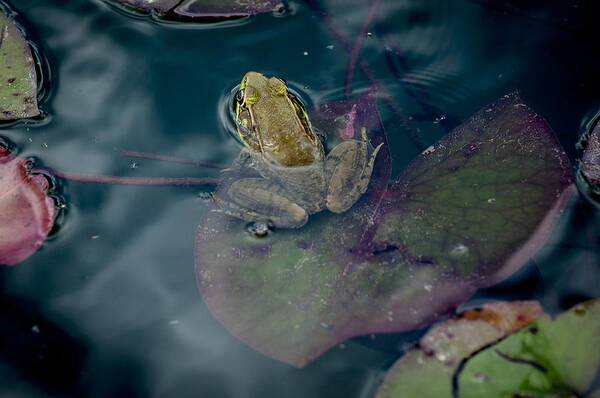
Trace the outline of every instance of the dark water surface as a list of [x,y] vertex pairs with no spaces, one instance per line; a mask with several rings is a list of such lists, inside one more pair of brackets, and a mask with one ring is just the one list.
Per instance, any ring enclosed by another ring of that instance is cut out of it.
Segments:
[[[118,186],[69,182],[62,187],[68,209],[60,229],[33,257],[16,267],[0,267],[0,397],[62,396],[197,397],[370,397],[384,372],[398,356],[407,336],[380,336],[347,342],[301,370],[262,356],[229,334],[208,312],[197,290],[193,259],[194,236],[204,205],[203,188]],[[14,143],[20,155],[37,157],[42,164],[60,171],[91,174],[147,177],[220,176],[218,172],[184,165],[126,158],[114,149],[126,149],[230,165],[241,148],[220,119],[218,105],[249,69],[286,78],[310,104],[343,99],[349,57],[319,10],[326,12],[352,43],[356,38],[372,4],[367,0],[291,1],[286,15],[263,15],[232,25],[210,28],[176,28],[125,15],[98,0],[14,0],[11,5],[21,13],[19,21],[47,55],[53,72],[50,97],[43,106],[49,115],[44,124],[1,129],[0,135]],[[597,110],[599,103],[597,33],[590,1],[509,1],[383,0],[360,54],[409,117],[423,144],[431,145],[451,128],[483,106],[514,90],[554,128],[575,165],[578,130],[587,113]],[[500,286],[481,292],[468,306],[493,298],[540,298],[548,311],[557,312],[581,300],[600,295],[600,214],[582,200],[574,200],[545,248],[517,276]],[[379,104],[397,174],[421,150],[408,139],[396,116],[382,100]],[[371,84],[358,68],[353,85],[355,93]]]

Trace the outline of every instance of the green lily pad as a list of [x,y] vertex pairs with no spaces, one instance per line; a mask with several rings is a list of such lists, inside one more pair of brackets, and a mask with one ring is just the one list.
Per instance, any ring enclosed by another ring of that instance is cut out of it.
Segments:
[[459,396],[470,397],[480,397],[485,390],[485,396],[504,396],[509,391],[526,396],[546,396],[553,394],[564,397],[583,396],[596,377],[600,364],[600,301],[595,300],[584,303],[557,317],[554,321],[547,315],[534,322],[524,329],[468,361],[459,378],[458,389],[466,391]]
[[19,29],[12,20],[0,11],[0,121],[12,120],[33,117],[40,114],[37,104],[37,83],[35,67],[30,47]]
[[208,18],[224,19],[229,18],[236,18],[279,10],[283,8],[281,1],[277,0],[167,0],[112,0],[134,9],[146,13],[154,12],[164,15],[168,15],[166,19],[173,19],[199,20],[204,21]]
[[[527,317],[520,310],[516,313],[509,311],[497,312],[497,308],[523,307],[523,303],[497,303],[487,306],[483,312],[496,312],[496,324],[510,325],[503,332],[494,333],[495,326],[480,317],[465,316],[466,312],[458,318],[445,322],[435,327],[422,339],[419,347],[410,351],[398,361],[388,373],[377,394],[377,398],[388,398],[416,396],[441,398],[448,397],[474,398],[483,397],[583,397],[596,377],[600,364],[600,300],[593,300],[576,306],[553,320],[547,315],[541,315],[539,309],[535,311],[535,303],[527,304],[532,310]],[[518,317],[524,322],[514,322]]]
[[[262,239],[254,235],[246,223],[221,213],[216,205],[208,204],[198,230],[195,253],[199,288],[208,307],[229,331],[262,353],[301,367],[344,339],[363,334],[412,330],[432,323],[465,301],[480,287],[498,282],[519,268],[546,240],[573,190],[570,165],[550,127],[514,94],[503,98],[482,110],[414,160],[386,193],[389,159],[378,156],[369,190],[351,210],[341,215],[324,212],[311,216],[306,226],[297,230],[275,230]],[[355,138],[361,126],[366,126],[373,146],[386,141],[377,113],[374,94],[370,93],[352,102],[323,105],[314,120],[329,120],[342,137],[347,137],[350,126]],[[225,178],[214,195],[226,195],[228,184],[248,171],[238,170]]]
[[[452,397],[453,387],[452,382],[453,376],[464,359],[490,344],[520,329],[543,314],[541,307],[537,302],[514,302],[512,303],[494,303],[485,305],[481,308],[464,311],[456,317],[435,326],[421,339],[419,347],[408,352],[392,367],[378,391],[377,398],[387,398],[421,396],[426,397]],[[423,395],[416,393],[423,390]]]

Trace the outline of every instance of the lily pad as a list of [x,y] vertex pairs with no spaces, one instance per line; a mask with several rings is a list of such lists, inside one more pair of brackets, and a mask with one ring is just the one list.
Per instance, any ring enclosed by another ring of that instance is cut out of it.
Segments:
[[[387,153],[378,156],[369,190],[350,211],[340,215],[324,212],[311,216],[307,225],[299,230],[274,230],[263,238],[256,237],[244,222],[219,212],[215,204],[208,204],[198,230],[195,254],[199,288],[208,307],[230,332],[260,352],[293,365],[303,366],[342,340],[362,334],[411,330],[428,325],[453,310],[471,296],[478,288],[502,280],[523,264],[545,241],[572,191],[570,164],[549,126],[521,102],[517,95],[510,95],[485,108],[415,159],[386,193],[390,165]],[[366,126],[373,146],[386,141],[377,111],[374,94],[370,92],[352,102],[323,105],[314,120],[326,121],[345,139],[351,129],[356,137],[361,126]],[[232,172],[217,189],[215,195],[224,195],[228,186],[238,175]]]
[[531,397],[563,397],[584,396],[597,375],[600,359],[600,300],[593,300],[579,305],[557,317],[554,321],[547,314],[542,316],[540,306],[533,302],[499,303],[490,304],[479,311],[465,311],[458,317],[436,326],[422,338],[419,347],[410,351],[399,360],[388,373],[377,394],[377,398],[390,398],[412,396],[443,398],[448,397],[504,397],[508,396]]
[[463,360],[479,350],[518,330],[543,314],[541,307],[537,302],[515,302],[513,303],[498,303],[488,304],[480,308],[465,311],[456,317],[433,327],[421,340],[419,347],[407,352],[389,371],[377,394],[377,398],[384,398],[418,396],[414,392],[424,390],[428,395],[423,396],[452,397],[452,378]]
[[586,147],[584,150],[581,162],[581,171],[589,183],[596,186],[597,191],[600,195],[600,123],[597,123],[587,139]]
[[167,0],[117,0],[124,5],[146,13],[155,12],[162,14],[172,14],[173,17],[193,20],[195,19],[204,20],[207,18],[216,18],[220,19],[229,18],[236,18],[279,10],[283,8],[281,1],[277,0]]
[[37,104],[37,83],[35,66],[30,47],[19,29],[12,20],[0,11],[0,121],[12,120],[33,117],[40,114]]
[[239,17],[281,10],[283,6],[280,0],[184,0],[178,7],[173,10],[175,14],[189,18],[202,18],[211,17],[224,18]]
[[37,251],[47,237],[54,223],[55,207],[55,202],[47,195],[49,186],[48,180],[42,175],[29,173],[27,161],[13,155],[7,150],[0,146],[0,264],[13,265],[20,263]]
[[397,248],[396,252],[391,254],[415,264],[430,264],[442,269],[456,277],[474,282],[479,286],[488,286],[503,280],[524,264],[546,240],[574,190],[572,173],[569,161],[549,125],[522,102],[518,95],[512,94],[504,97],[483,109],[426,150],[408,165],[390,189],[373,230],[373,237],[362,245],[363,251],[376,250],[384,246]]
[[148,13],[155,11],[159,13],[166,13],[177,5],[182,0],[118,0],[124,5]]

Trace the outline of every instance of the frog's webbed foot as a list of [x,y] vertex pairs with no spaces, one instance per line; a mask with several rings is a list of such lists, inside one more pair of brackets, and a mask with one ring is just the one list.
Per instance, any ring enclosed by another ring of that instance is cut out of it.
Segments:
[[368,140],[364,126],[361,131],[362,138],[361,141],[353,140],[344,141],[333,149],[329,154],[326,160],[326,173],[329,178],[327,197],[327,208],[334,213],[342,213],[349,209],[366,191],[369,184],[376,157],[383,144],[379,144],[374,150],[372,154],[368,157]]
[[232,216],[248,221],[259,221],[270,222],[277,227],[286,228],[297,228],[302,226],[308,221],[308,215],[305,209],[304,209],[285,196],[285,191],[277,184],[261,178],[248,178],[238,180],[232,183],[228,191],[229,201],[214,197],[223,212]]

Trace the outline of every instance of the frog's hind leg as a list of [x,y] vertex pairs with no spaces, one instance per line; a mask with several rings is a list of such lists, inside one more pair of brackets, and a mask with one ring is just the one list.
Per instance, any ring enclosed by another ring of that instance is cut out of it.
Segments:
[[334,213],[342,213],[349,209],[366,191],[369,184],[376,157],[383,144],[379,144],[370,156],[368,156],[368,140],[364,126],[361,131],[362,138],[361,141],[353,140],[344,141],[333,149],[329,154],[326,161],[326,173],[329,180],[327,196],[327,208]]
[[230,201],[225,200],[221,198],[215,198],[223,212],[238,218],[248,221],[261,221],[270,222],[277,227],[286,228],[296,228],[300,227],[306,223],[308,219],[308,215],[305,209],[295,203],[286,196],[286,192],[277,184],[261,178],[248,178],[235,181],[229,188],[228,193]]

